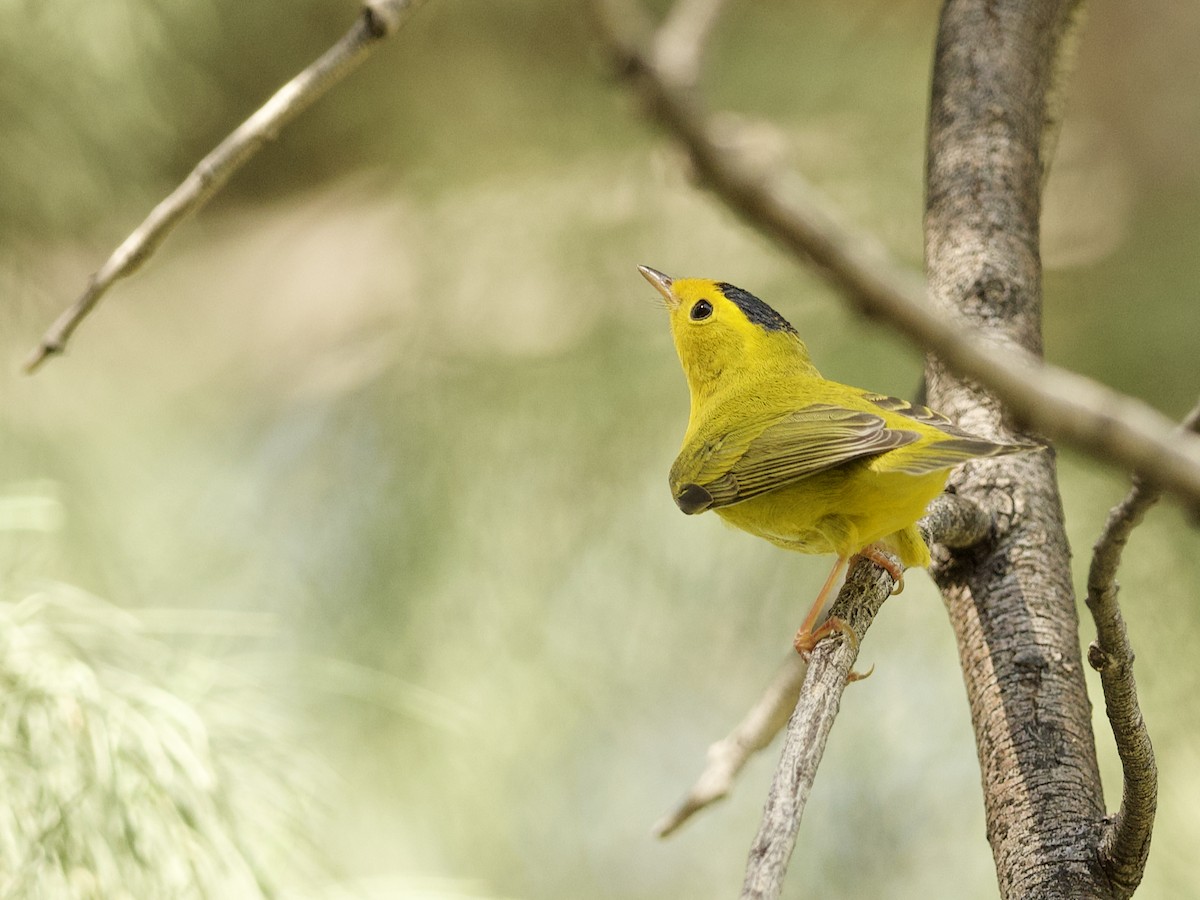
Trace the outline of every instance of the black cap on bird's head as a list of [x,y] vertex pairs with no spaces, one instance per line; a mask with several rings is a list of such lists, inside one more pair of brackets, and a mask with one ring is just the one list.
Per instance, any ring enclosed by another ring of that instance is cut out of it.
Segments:
[[784,331],[796,334],[795,329],[782,315],[756,296],[747,291],[726,282],[718,282],[716,286],[724,296],[742,311],[748,321],[770,331]]

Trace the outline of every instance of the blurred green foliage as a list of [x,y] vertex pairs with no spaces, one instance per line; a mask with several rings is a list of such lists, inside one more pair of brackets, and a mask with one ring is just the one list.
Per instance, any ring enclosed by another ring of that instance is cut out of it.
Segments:
[[[115,245],[207,149],[348,26],[354,3],[13,3],[1,4],[0,271],[5,359],[0,460],[11,519],[0,522],[4,603],[17,603],[52,580],[79,586],[151,620],[171,608],[164,641],[258,687],[239,698],[250,771],[227,786],[250,803],[305,806],[286,769],[329,768],[311,835],[331,874],[305,877],[308,896],[606,898],[661,900],[734,894],[775,754],[754,761],[732,799],[661,844],[648,829],[699,772],[705,746],[734,724],[782,657],[827,561],[789,556],[705,518],[685,521],[670,502],[664,479],[686,419],[686,394],[660,312],[632,265],[730,279],[764,296],[795,322],[827,376],[908,395],[919,377],[920,357],[876,326],[851,318],[820,283],[688,182],[679,153],[646,125],[605,68],[581,5],[543,0],[431,0],[392,43],[281,136],[86,322],[68,354],[31,380],[15,375],[15,362]],[[1047,355],[1178,414],[1200,393],[1195,358],[1200,119],[1194,102],[1196,6],[1162,1],[1097,6],[1086,29],[1045,217]],[[951,635],[935,591],[919,576],[886,608],[863,652],[878,674],[848,694],[800,835],[788,897],[864,897],[995,896],[974,752]],[[925,101],[935,2],[784,3],[731,4],[704,74],[713,102],[742,116],[760,151],[800,168],[850,216],[918,266]],[[1199,637],[1197,533],[1167,506],[1133,538],[1122,580],[1148,722],[1160,754],[1163,801],[1142,898],[1194,894],[1200,713],[1191,697],[1190,650]],[[1080,572],[1105,511],[1125,490],[1121,474],[1063,453],[1063,497]],[[1101,710],[1096,724],[1108,789],[1118,774]],[[203,697],[203,677],[181,666],[167,686]],[[132,676],[151,677],[132,650],[121,657]]]
[[[324,878],[303,813],[316,802],[320,777],[287,747],[288,719],[277,714],[279,697],[264,698],[254,686],[233,677],[233,669],[187,654],[151,636],[153,623],[175,629],[218,624],[209,613],[134,616],[77,591],[58,586],[35,591],[17,603],[0,603],[0,756],[4,802],[0,806],[1,890],[6,897],[38,898],[243,897],[273,896],[283,880]],[[37,502],[31,494],[0,500],[2,511]]]

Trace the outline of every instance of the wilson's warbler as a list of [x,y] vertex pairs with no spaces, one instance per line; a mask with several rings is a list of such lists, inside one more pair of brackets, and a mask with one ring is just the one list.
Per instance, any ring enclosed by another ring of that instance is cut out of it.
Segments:
[[904,567],[929,565],[930,551],[915,525],[931,500],[943,490],[950,470],[966,460],[1032,449],[1033,445],[995,442],[967,433],[928,408],[824,379],[811,361],[806,347],[790,323],[759,298],[731,284],[703,279],[675,279],[646,266],[637,267],[662,296],[669,313],[672,334],[691,395],[691,412],[681,451],[669,473],[675,503],[689,516],[711,509],[729,523],[787,549],[808,553],[835,553],[838,561],[794,639],[797,651],[807,655],[819,640],[837,629],[856,639],[846,624],[834,618],[812,629],[830,590],[850,558],[865,555],[888,570],[900,588],[902,572],[880,548],[893,552]]

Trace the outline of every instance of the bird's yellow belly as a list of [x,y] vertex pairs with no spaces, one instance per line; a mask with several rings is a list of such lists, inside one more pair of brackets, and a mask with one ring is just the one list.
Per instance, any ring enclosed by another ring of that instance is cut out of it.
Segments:
[[877,473],[866,462],[821,473],[739,503],[715,510],[728,523],[788,549],[814,554],[831,553],[848,557],[868,545],[881,541],[896,550],[906,566],[928,564],[928,553],[923,541],[910,528],[923,514],[929,502],[942,490],[948,473],[944,471],[919,476],[897,473]]

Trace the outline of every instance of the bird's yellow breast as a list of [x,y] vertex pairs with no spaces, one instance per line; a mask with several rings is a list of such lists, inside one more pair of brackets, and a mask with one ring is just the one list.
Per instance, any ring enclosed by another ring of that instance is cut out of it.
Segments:
[[948,474],[944,471],[918,476],[874,470],[868,461],[821,473],[751,499],[714,510],[727,523],[768,540],[780,547],[806,553],[831,553],[848,557],[865,546],[881,541],[897,553],[905,566],[928,566],[928,549],[912,524],[922,516],[929,502],[942,491]]

